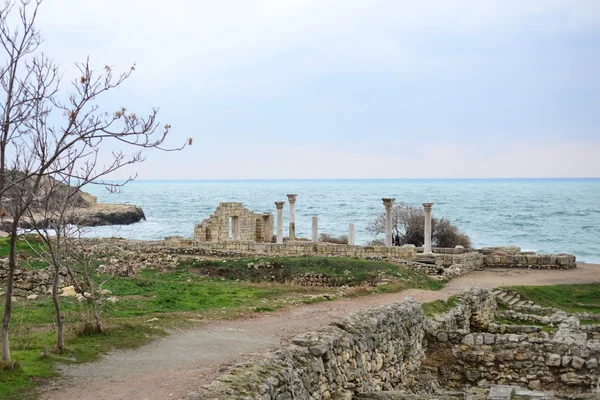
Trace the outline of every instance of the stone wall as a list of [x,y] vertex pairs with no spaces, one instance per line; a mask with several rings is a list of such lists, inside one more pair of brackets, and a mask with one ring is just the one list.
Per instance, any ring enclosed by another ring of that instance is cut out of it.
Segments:
[[258,243],[250,241],[229,241],[217,243],[204,243],[179,238],[165,241],[165,246],[171,249],[171,251],[192,254],[224,256],[332,256],[355,257],[369,259],[412,259],[415,253],[415,247],[356,246],[320,242],[298,241],[281,244],[269,243]]
[[451,254],[441,253],[434,253],[433,256],[423,257],[416,255],[415,260],[421,263],[416,265],[412,268],[431,276],[438,276],[447,279],[463,275],[472,271],[483,269],[483,257],[478,252],[468,252],[466,253]]
[[[572,255],[568,254],[545,255],[532,252],[522,252],[520,247],[513,246],[506,246],[502,247],[486,247],[479,249],[449,248],[433,248],[433,252],[435,256],[443,255],[447,257],[444,261],[444,267],[447,263],[448,257],[464,254],[470,254],[475,253],[479,254],[482,261],[483,267],[494,268],[521,268],[544,269],[568,269],[576,267],[576,257]],[[423,248],[416,248],[417,252],[422,252]]]
[[[27,270],[18,268],[15,270],[13,295],[19,297],[26,297],[32,294],[47,294],[51,293],[53,283],[54,271],[54,267],[48,267],[40,270]],[[0,259],[0,282],[5,282],[8,272],[8,259]],[[59,287],[67,286],[71,284],[66,271],[61,271],[59,282]]]
[[194,237],[197,241],[204,242],[223,242],[231,240],[254,241],[259,243],[266,242],[271,242],[273,234],[273,216],[269,213],[258,214],[251,211],[244,207],[242,203],[232,202],[220,203],[215,212],[199,224],[196,225],[194,231]]
[[[420,262],[413,267],[429,275],[450,278],[462,275],[471,271],[486,268],[523,268],[546,269],[568,269],[576,267],[576,257],[568,254],[548,255],[538,255],[532,252],[523,252],[517,247],[471,249],[451,248],[453,249],[433,248],[434,256],[421,256],[422,248],[417,248],[413,246],[355,246],[323,242],[301,241],[287,242],[282,244],[266,243],[258,243],[251,241],[225,241],[218,243],[210,243],[176,237],[165,241],[165,245],[175,251],[181,251],[187,253],[221,256],[335,256],[357,257],[368,259],[393,260],[414,260]],[[509,253],[496,249],[519,249],[516,253]]]
[[487,326],[493,315],[495,302],[490,292],[483,289],[472,289],[464,295],[459,307],[442,322],[438,321],[433,325],[425,316],[419,303],[409,300],[382,308],[352,314],[340,323],[334,324],[324,329],[294,337],[292,344],[255,362],[237,365],[228,370],[225,374],[200,390],[187,396],[187,400],[206,399],[351,399],[353,394],[401,388],[412,388],[423,384],[417,380],[427,347],[426,332],[430,332],[433,326],[459,326],[467,329],[472,326]]
[[494,268],[520,268],[543,269],[568,269],[576,267],[576,257],[568,254],[546,255],[538,255],[532,252],[513,254],[502,254],[496,253],[483,255],[483,263],[485,267]]
[[430,351],[439,353],[448,349],[448,341],[453,342],[451,354],[440,368],[440,380],[446,384],[455,387],[462,387],[466,382],[472,385],[505,384],[516,384],[525,385],[532,389],[556,390],[562,393],[577,393],[594,391],[600,382],[600,334],[591,329],[580,329],[578,319],[573,316],[561,323],[557,332],[547,333],[538,326],[507,326],[492,324],[488,332],[470,333],[455,331],[447,334]]

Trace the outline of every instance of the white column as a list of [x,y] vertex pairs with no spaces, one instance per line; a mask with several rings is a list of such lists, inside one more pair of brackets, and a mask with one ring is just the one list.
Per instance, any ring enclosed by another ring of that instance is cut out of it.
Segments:
[[278,244],[282,244],[283,242],[283,209],[285,202],[281,201],[283,202],[275,202],[275,203],[277,210],[277,234],[276,243]]
[[348,242],[349,245],[355,245],[355,226],[353,223],[349,223],[349,227]]
[[288,199],[290,204],[290,211],[289,232],[289,241],[295,241],[295,210],[296,194],[287,194]]
[[424,254],[428,255],[432,254],[431,243],[432,231],[432,227],[431,220],[432,214],[431,214],[433,203],[422,203],[424,210]]
[[318,218],[317,216],[313,216],[312,219],[312,241],[314,242],[318,242]]
[[392,207],[396,198],[382,198],[382,200],[386,210],[385,231],[385,246],[392,247]]

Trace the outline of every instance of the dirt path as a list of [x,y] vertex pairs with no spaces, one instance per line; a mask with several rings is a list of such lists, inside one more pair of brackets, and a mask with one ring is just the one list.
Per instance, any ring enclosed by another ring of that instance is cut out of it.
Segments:
[[201,385],[209,382],[229,365],[250,357],[285,345],[293,336],[306,331],[317,329],[345,316],[351,312],[389,304],[410,296],[423,303],[446,298],[471,286],[495,287],[513,285],[551,285],[555,284],[600,282],[600,265],[580,264],[576,270],[556,271],[491,269],[472,273],[453,280],[440,291],[429,291],[412,289],[397,293],[339,300],[297,307],[242,320],[214,322],[158,340],[137,349],[111,352],[99,362],[61,367],[62,376],[43,389],[41,398],[45,400],[79,399],[144,399],[151,400],[178,399]]

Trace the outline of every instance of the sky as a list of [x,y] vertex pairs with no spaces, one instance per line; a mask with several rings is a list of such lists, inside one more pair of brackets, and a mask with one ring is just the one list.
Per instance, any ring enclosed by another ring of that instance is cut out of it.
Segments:
[[74,64],[90,57],[91,64],[99,69],[109,64],[116,72],[137,65],[134,75],[119,88],[102,100],[101,106],[111,110],[123,105],[140,115],[160,106],[160,121],[173,125],[168,142],[175,147],[191,136],[194,144],[180,152],[148,152],[146,161],[113,177],[137,172],[140,179],[242,179],[600,177],[600,0],[441,0],[437,1],[329,0],[160,0],[44,0],[36,23],[44,38],[43,51],[61,65],[64,83],[78,76]]

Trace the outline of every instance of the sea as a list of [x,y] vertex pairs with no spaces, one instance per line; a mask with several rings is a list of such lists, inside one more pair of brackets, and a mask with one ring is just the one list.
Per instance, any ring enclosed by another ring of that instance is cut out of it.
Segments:
[[[296,211],[296,236],[311,238],[312,216],[319,216],[319,232],[335,235],[348,234],[348,223],[355,223],[357,245],[376,238],[366,230],[368,223],[385,210],[381,198],[392,197],[397,201],[419,206],[424,202],[434,202],[432,216],[449,220],[470,237],[474,247],[512,245],[520,246],[523,250],[541,253],[569,253],[577,256],[578,261],[600,263],[600,178],[587,179],[470,179],[328,180],[214,180],[210,181],[142,180],[131,182],[118,193],[110,193],[100,185],[84,189],[96,196],[100,202],[136,204],[143,209],[147,220],[127,226],[110,226],[89,228],[88,236],[154,240],[173,235],[192,237],[194,225],[209,217],[220,202],[240,202],[254,212],[271,212],[276,215],[275,201],[287,201],[287,193],[297,194]],[[287,235],[289,207],[287,203],[284,209],[284,231]]]

